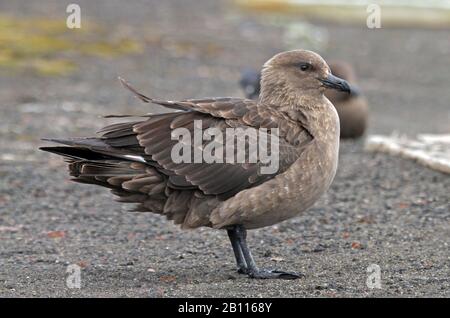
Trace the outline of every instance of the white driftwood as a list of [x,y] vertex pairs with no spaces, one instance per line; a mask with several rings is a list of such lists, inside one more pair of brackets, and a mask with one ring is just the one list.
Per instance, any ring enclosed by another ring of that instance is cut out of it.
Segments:
[[368,136],[365,147],[367,151],[376,152],[382,152],[414,160],[423,165],[435,170],[450,174],[450,134],[435,135],[433,134],[420,134],[414,139],[410,139],[405,136],[393,135],[389,136],[375,135]]

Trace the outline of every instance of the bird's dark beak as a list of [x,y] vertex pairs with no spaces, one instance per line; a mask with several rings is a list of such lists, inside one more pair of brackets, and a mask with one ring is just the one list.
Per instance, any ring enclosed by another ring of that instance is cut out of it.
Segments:
[[355,97],[362,95],[361,90],[356,86],[352,84],[350,84],[350,94]]
[[326,79],[323,79],[319,78],[319,79],[325,87],[338,90],[348,92],[346,93],[351,93],[351,89],[349,83],[341,78],[337,77],[330,73]]

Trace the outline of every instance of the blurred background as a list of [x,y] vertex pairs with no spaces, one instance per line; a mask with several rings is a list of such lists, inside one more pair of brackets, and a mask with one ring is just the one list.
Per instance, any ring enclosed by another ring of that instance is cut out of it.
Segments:
[[[368,100],[369,109],[368,134],[417,133],[450,133],[450,1],[405,1],[207,0],[76,0],[81,9],[81,29],[69,29],[66,25],[68,1],[54,0],[0,0],[0,231],[2,250],[0,256],[0,295],[171,296],[228,296],[373,295],[365,285],[365,267],[378,262],[387,273],[385,288],[376,295],[449,295],[448,265],[449,217],[449,176],[398,158],[364,152],[364,139],[342,142],[339,172],[330,192],[306,215],[268,230],[255,231],[253,244],[270,241],[273,251],[260,246],[256,253],[268,263],[279,262],[294,263],[310,272],[303,289],[295,285],[272,285],[268,288],[259,282],[247,282],[213,275],[228,251],[226,238],[207,230],[185,233],[155,215],[124,213],[126,207],[113,203],[106,190],[69,183],[61,158],[37,151],[41,137],[70,136],[88,136],[110,121],[100,116],[110,114],[140,114],[153,111],[158,107],[141,103],[120,86],[116,76],[122,76],[147,95],[162,99],[198,98],[209,96],[245,96],[238,82],[244,69],[259,70],[264,62],[278,52],[299,48],[314,50],[328,60],[343,60],[353,65],[359,86]],[[66,264],[80,263],[87,274],[86,288],[79,291],[67,290],[61,282]],[[381,28],[368,28],[369,3],[378,3],[381,8]],[[229,256],[227,270],[232,271],[234,262]]]

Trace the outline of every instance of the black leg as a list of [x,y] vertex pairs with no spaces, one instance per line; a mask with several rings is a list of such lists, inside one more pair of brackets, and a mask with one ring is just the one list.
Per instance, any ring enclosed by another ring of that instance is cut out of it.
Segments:
[[291,272],[287,272],[275,270],[269,270],[259,269],[256,265],[249,249],[246,242],[246,229],[240,225],[235,226],[235,231],[239,244],[240,249],[247,265],[247,273],[251,278],[264,279],[278,278],[279,279],[289,279],[287,280],[296,279],[301,277],[304,275]]
[[239,274],[240,273],[247,274],[248,271],[246,263],[240,246],[235,227],[234,227],[228,230],[227,231],[233,250],[235,256]]

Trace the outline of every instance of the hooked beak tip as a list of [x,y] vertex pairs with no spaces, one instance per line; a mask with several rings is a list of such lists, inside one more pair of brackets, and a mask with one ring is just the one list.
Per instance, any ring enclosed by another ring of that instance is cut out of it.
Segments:
[[322,82],[322,85],[328,88],[335,89],[337,90],[346,92],[350,94],[352,90],[348,82],[338,77],[337,77],[330,73],[326,79],[320,79],[318,80]]

